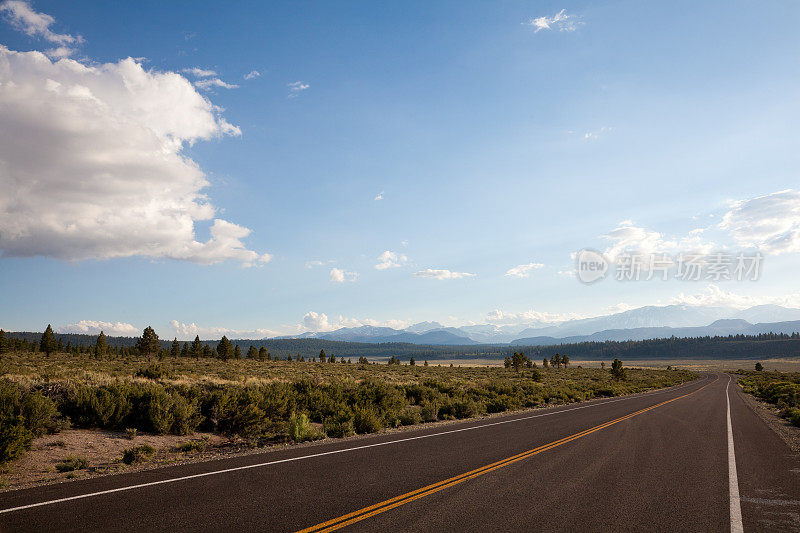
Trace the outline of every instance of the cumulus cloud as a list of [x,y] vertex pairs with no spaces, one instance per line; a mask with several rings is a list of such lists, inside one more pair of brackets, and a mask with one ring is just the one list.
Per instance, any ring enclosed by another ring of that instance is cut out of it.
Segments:
[[383,200],[384,198],[384,193],[383,191],[374,197],[375,202],[376,201]]
[[331,320],[325,313],[319,313],[314,311],[310,311],[304,315],[302,324],[298,324],[296,328],[299,332],[305,331],[318,332],[330,331],[346,327],[374,326],[377,327],[390,327],[396,329],[402,329],[409,326],[411,322],[407,320],[393,319],[382,321],[371,319],[362,319],[350,318],[339,315],[335,320]]
[[294,98],[300,95],[304,91],[310,88],[310,84],[305,83],[301,81],[289,83],[288,82],[287,86],[289,90],[288,97],[290,98]]
[[616,262],[621,255],[628,254],[654,255],[681,252],[686,252],[702,254],[707,254],[713,251],[716,247],[714,243],[705,241],[702,236],[702,230],[694,230],[686,236],[679,239],[666,239],[663,234],[635,225],[630,219],[622,222],[613,230],[601,236],[612,243],[603,253],[611,262]]
[[196,67],[186,68],[182,69],[182,72],[189,74],[195,77],[202,78],[216,76],[217,72],[213,70]]
[[330,281],[335,282],[341,283],[346,282],[352,282],[356,281],[359,276],[358,272],[351,272],[347,271],[337,268],[332,268],[330,272]]
[[230,84],[225,82],[219,78],[205,78],[194,82],[194,86],[199,89],[207,91],[211,90],[215,88],[232,89],[238,88],[239,86],[234,84]]
[[408,259],[404,254],[400,254],[387,250],[378,256],[378,262],[375,266],[375,269],[382,270],[399,267],[407,263]]
[[444,269],[433,269],[429,268],[413,273],[415,277],[429,278],[441,280],[453,279],[472,278],[476,277],[474,273],[456,272]]
[[251,70],[251,71],[242,77],[246,80],[251,80],[257,78],[261,76],[261,73],[257,70]]
[[141,330],[129,323],[86,320],[82,320],[76,323],[64,325],[56,328],[57,333],[72,333],[79,334],[98,335],[101,331],[108,336],[140,336]]
[[224,335],[230,338],[245,339],[253,339],[276,336],[280,334],[275,331],[263,328],[248,330],[211,326],[213,327],[201,327],[194,323],[183,323],[173,319],[170,323],[175,332],[175,336],[181,340],[193,340],[197,335],[203,340],[212,340],[221,338]]
[[532,270],[543,268],[544,264],[532,262],[531,263],[518,265],[508,270],[505,275],[510,277],[525,278],[529,278]]
[[54,32],[51,28],[55,23],[55,19],[50,15],[34,11],[32,7],[25,1],[13,0],[0,1],[0,13],[10,22],[12,26],[32,37],[39,38],[58,46],[47,51],[48,55],[59,58],[71,56],[75,51],[75,46],[83,43],[83,38],[79,35],[61,34]]
[[575,31],[578,26],[582,24],[575,15],[567,14],[565,9],[563,9],[551,17],[543,16],[530,19],[530,20],[524,24],[534,28],[534,34],[542,30],[553,30],[569,32]]
[[752,296],[739,294],[731,291],[726,291],[714,284],[708,284],[700,293],[691,294],[681,293],[669,300],[669,304],[679,304],[697,306],[725,306],[743,309],[758,305],[771,304],[794,308],[800,308],[800,293],[788,293],[778,297],[770,296]]
[[[46,256],[66,260],[102,259],[135,256],[184,260],[207,264],[230,259],[249,265],[267,262],[271,256],[248,250],[242,242],[251,230],[214,216],[216,211],[203,191],[209,184],[199,166],[184,154],[184,148],[200,140],[240,135],[240,130],[220,116],[218,108],[196,91],[190,82],[177,73],[148,70],[131,58],[112,63],[88,66],[70,59],[52,61],[39,52],[17,52],[0,45],[0,191],[0,249],[6,257]],[[210,221],[210,239],[202,243],[195,235],[195,222]]]
[[719,227],[728,231],[737,243],[742,246],[755,247],[767,254],[800,253],[800,191],[790,189],[742,201],[733,202],[729,211],[725,213]]
[[495,309],[486,315],[485,319],[487,323],[498,325],[548,325],[557,324],[569,320],[585,318],[585,315],[573,313],[554,313],[531,310],[516,313],[503,311],[499,309]]

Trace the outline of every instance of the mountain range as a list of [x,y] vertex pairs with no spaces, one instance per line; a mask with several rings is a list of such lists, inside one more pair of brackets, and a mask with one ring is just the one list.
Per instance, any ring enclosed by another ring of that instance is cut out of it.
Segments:
[[800,331],[800,309],[769,304],[751,307],[743,310],[724,306],[693,306],[685,305],[647,306],[603,316],[565,321],[557,324],[511,325],[482,324],[457,327],[446,327],[437,322],[421,322],[403,329],[365,325],[324,332],[309,332],[298,335],[274,338],[315,338],[340,341],[374,343],[409,343],[425,345],[465,345],[484,344],[547,345],[588,341],[625,340],[639,340],[674,336],[679,337],[723,336],[739,334],[780,333],[792,333]]

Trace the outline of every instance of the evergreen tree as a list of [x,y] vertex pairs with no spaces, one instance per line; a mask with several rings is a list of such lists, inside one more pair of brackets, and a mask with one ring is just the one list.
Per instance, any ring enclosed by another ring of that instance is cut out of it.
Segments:
[[108,346],[106,337],[102,330],[96,340],[95,348],[95,352],[97,356],[105,355],[108,351]]
[[523,360],[523,355],[515,352],[513,355],[512,360],[512,367],[513,365],[515,371],[518,372],[520,371],[523,365],[524,359]]
[[242,353],[239,344],[236,344],[234,350],[234,358],[237,359],[237,360],[242,358]]
[[287,357],[287,362],[291,362],[292,361],[292,357],[290,353]]
[[568,366],[570,361],[568,355],[563,355],[561,358],[561,362],[564,366],[566,369]]
[[763,367],[764,368],[761,362],[757,362],[755,365],[755,370],[759,372],[763,371]]
[[170,353],[170,357],[171,356],[176,358],[180,356],[180,344],[176,337],[175,337],[171,345]]
[[612,363],[611,370],[612,375],[614,379],[618,381],[627,379],[627,375],[626,371],[623,367],[623,362],[615,358]]
[[250,359],[257,359],[258,357],[258,350],[251,344],[248,350],[247,354],[247,358]]
[[415,366],[415,360],[412,356],[409,361],[409,365],[411,366]]
[[49,323],[45,331],[42,335],[40,343],[39,350],[46,353],[48,356],[55,352],[57,348],[57,342],[55,338],[54,333],[50,324]]
[[326,361],[326,355],[324,349],[322,349],[319,354],[319,361],[323,363],[327,362]]
[[203,346],[199,338],[199,335],[196,335],[196,337],[192,344],[190,351],[191,356],[198,359],[201,355],[205,355],[204,351]]
[[511,357],[507,356],[506,356],[504,360],[504,367],[506,368],[510,368],[512,365],[512,361]]
[[546,368],[549,366],[549,362],[547,358],[543,358],[542,363],[543,367]]
[[336,358],[334,354],[331,354],[328,358],[328,362],[333,363],[337,362],[336,361]]
[[181,357],[188,357],[189,353],[189,347],[188,342],[184,342],[181,351]]
[[206,358],[208,358],[212,357],[212,350],[210,346],[206,344],[202,346],[201,351],[201,355]]
[[268,353],[265,347],[262,346],[258,351],[258,360],[260,361],[264,361],[268,360]]
[[149,357],[154,354],[159,354],[160,350],[160,345],[158,336],[155,332],[152,327],[148,326],[144,329],[142,337],[138,338],[136,344],[136,348],[140,354],[145,355]]
[[0,329],[0,355],[4,354],[8,351],[10,351],[8,347],[8,346],[5,333],[3,329]]
[[223,335],[216,348],[217,352],[219,358],[223,360],[227,360],[233,357],[234,352],[233,347],[230,341]]
[[424,361],[424,366],[427,367],[429,366],[429,364],[427,360]]

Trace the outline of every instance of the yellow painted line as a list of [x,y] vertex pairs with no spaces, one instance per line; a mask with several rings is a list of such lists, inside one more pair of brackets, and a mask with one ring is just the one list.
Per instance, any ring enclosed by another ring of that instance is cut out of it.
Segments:
[[718,377],[713,381],[694,391],[651,406],[566,437],[467,472],[366,507],[298,531],[298,533],[309,533],[316,532],[323,533],[337,530],[357,522],[419,499],[517,462],[532,456],[573,441],[659,407],[692,395],[702,390],[717,381]]

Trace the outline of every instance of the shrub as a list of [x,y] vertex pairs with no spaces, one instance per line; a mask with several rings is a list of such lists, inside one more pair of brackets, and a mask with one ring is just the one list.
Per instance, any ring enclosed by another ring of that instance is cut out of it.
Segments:
[[166,366],[159,364],[151,364],[146,367],[141,368],[135,372],[135,376],[155,380],[173,377],[171,371]]
[[128,465],[145,461],[153,456],[155,452],[155,448],[147,444],[142,445],[124,450],[122,458],[122,462]]
[[207,445],[207,440],[194,440],[192,441],[188,441],[179,445],[176,447],[177,451],[185,452],[204,451]]
[[0,384],[0,463],[18,458],[29,448],[34,438],[42,435],[47,432],[57,432],[60,428],[60,422],[55,405],[52,401],[37,391],[24,392],[20,386],[4,379]]
[[125,437],[130,440],[133,440],[137,435],[137,429],[135,428],[126,428],[125,431]]
[[360,434],[365,434],[378,432],[383,428],[380,419],[375,411],[372,407],[364,407],[356,406],[354,410],[354,418],[353,423],[355,431]]
[[418,409],[411,408],[407,408],[399,414],[399,420],[402,425],[411,425],[418,424],[422,422],[422,417]]
[[290,438],[297,443],[324,438],[324,434],[311,425],[307,414],[303,413],[298,414],[294,413],[290,416],[288,424]]
[[355,434],[352,411],[348,409],[342,409],[324,420],[323,429],[326,434],[330,437],[337,438],[349,437]]
[[420,414],[421,417],[424,422],[434,422],[438,420],[439,407],[437,401],[426,400],[421,403]]
[[89,464],[87,459],[83,457],[71,455],[65,458],[55,466],[58,472],[71,472],[75,470],[80,470],[88,468]]

